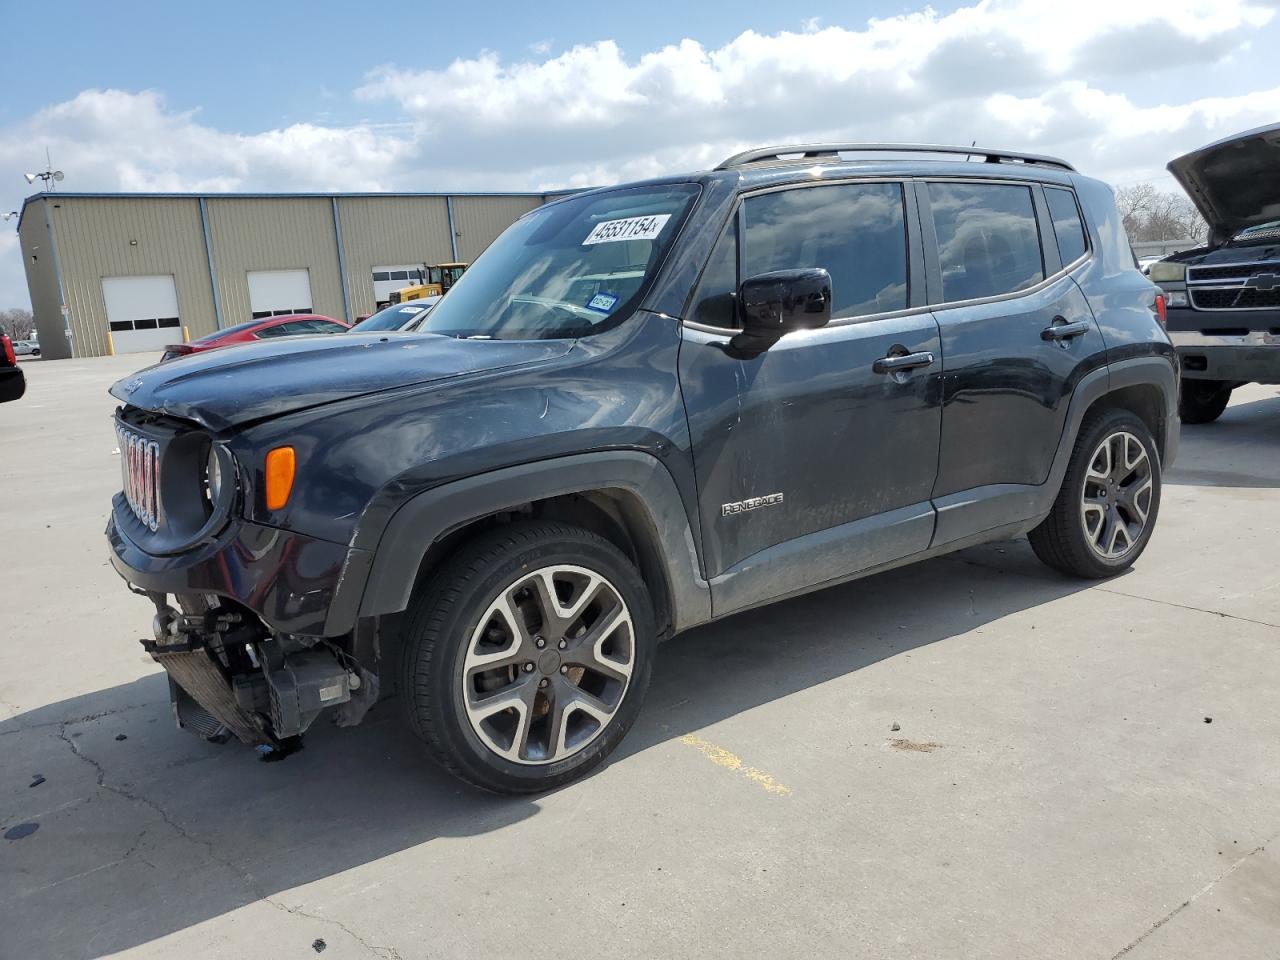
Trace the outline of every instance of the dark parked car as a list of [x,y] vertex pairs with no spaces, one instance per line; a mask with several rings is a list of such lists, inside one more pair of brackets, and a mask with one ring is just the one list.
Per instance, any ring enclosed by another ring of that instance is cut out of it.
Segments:
[[343,333],[349,329],[348,324],[323,315],[309,314],[292,314],[268,317],[247,321],[218,331],[188,343],[166,346],[161,362],[188,355],[261,340],[303,335]]
[[467,781],[497,791],[541,791],[588,772],[616,747],[639,712],[659,640],[709,620],[984,541],[1026,534],[1046,564],[1077,577],[1104,578],[1128,568],[1148,544],[1160,507],[1161,475],[1177,449],[1177,369],[1158,289],[1137,270],[1109,188],[1056,159],[978,149],[821,145],[748,151],[709,172],[581,193],[529,212],[496,240],[428,316],[419,334],[354,335],[248,348],[148,370],[113,386],[126,476],[107,531],[114,568],[156,603],[155,636],[144,645],[169,673],[180,722],[207,737],[229,731],[247,743],[287,744],[327,709],[339,725],[358,723],[381,692],[395,687],[408,722],[442,763]]
[[8,336],[0,333],[0,403],[19,399],[24,395],[26,387],[25,375],[18,363],[12,342]]
[[1174,160],[1168,166],[1204,216],[1210,228],[1208,245],[1173,255],[1152,266],[1150,276],[1165,290],[1169,305],[1168,328],[1181,360],[1181,417],[1185,423],[1206,423],[1217,419],[1225,409],[1235,386],[1250,382],[1280,384],[1280,128],[1280,123],[1229,137]]
[[408,330],[420,323],[441,298],[437,295],[405,303],[392,305],[359,321],[351,327],[350,333],[390,332]]

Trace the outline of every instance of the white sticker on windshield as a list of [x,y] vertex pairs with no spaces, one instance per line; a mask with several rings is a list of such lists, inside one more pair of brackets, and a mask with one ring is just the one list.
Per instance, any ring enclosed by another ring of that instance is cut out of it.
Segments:
[[597,224],[581,245],[589,245],[630,240],[652,240],[658,237],[671,215],[662,214],[640,217],[634,217],[607,221]]
[[619,297],[607,292],[599,292],[588,301],[587,306],[590,309],[607,314],[611,311],[618,301]]
[[420,312],[427,308],[421,306],[408,306],[402,307],[401,312],[404,313],[415,314]]

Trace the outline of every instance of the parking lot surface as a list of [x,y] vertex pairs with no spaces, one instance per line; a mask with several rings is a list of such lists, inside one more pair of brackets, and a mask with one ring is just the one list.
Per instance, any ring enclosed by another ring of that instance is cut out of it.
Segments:
[[270,765],[239,744],[209,745],[173,727],[164,677],[139,645],[153,613],[108,567],[102,527],[120,476],[106,386],[141,364],[138,357],[27,363],[28,396],[0,407],[0,844],[0,955],[7,957],[308,957],[342,958],[795,957],[1277,958],[1280,925],[1280,389],[1244,387],[1218,424],[1186,428],[1150,549],[1129,574],[1098,584],[1068,580],[1039,565],[1025,540],[989,545],[741,615],[683,635],[661,648],[645,710],[612,762],[591,778],[546,796],[514,800],[470,791],[430,765],[387,703],[353,731],[317,724],[301,752]]

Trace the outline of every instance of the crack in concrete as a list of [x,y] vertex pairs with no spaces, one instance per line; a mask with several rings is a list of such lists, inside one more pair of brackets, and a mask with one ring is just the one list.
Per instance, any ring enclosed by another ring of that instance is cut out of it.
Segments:
[[26,732],[41,730],[56,727],[63,729],[69,726],[91,722],[98,719],[123,713],[153,705],[155,701],[131,704],[77,717],[60,719],[31,724],[23,724],[16,716],[0,722],[12,722],[16,725],[14,729],[0,732],[0,737]]
[[1116,960],[1128,954],[1154,933],[1232,874],[1250,858],[1266,849],[1268,845],[1280,838],[1279,832],[1235,861],[1228,869],[1213,879],[1190,897],[1157,921],[1143,933],[1129,943],[1114,955],[1110,960]]
[[1116,596],[1145,601],[1190,611],[1253,624],[1280,630],[1280,624],[1245,617],[1218,610],[1203,608],[1167,600],[1128,593],[1096,585],[1093,589]]
[[[1218,610],[1199,607],[1153,597],[1130,593],[1099,585],[1086,588],[1116,596],[1149,602],[1186,610],[1271,628],[1280,630],[1280,624],[1250,618]],[[950,560],[965,565],[1004,575],[1011,575],[1039,582],[1046,582],[1045,578],[1033,574],[989,564],[981,560],[954,554],[937,558],[941,560]]]
[[[92,717],[61,722],[58,735],[68,746],[76,757],[94,769],[96,786],[132,802],[148,807],[178,836],[205,849],[210,859],[224,867],[240,881],[258,900],[284,912],[334,926],[345,933],[372,955],[387,960],[402,960],[397,948],[372,943],[352,930],[340,920],[309,913],[298,907],[292,907],[275,899],[262,888],[252,873],[216,852],[212,841],[195,836],[173,818],[164,807],[147,797],[106,781],[106,771],[103,765],[83,751],[67,733],[68,726],[107,715],[116,710]],[[152,825],[148,824],[140,832],[122,856],[104,868],[125,862],[136,853]]]

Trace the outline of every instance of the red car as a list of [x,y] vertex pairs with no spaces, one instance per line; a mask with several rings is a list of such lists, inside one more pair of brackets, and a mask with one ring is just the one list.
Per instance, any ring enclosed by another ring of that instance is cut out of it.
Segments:
[[161,362],[191,354],[260,340],[294,335],[344,333],[350,328],[348,324],[326,316],[313,314],[293,314],[261,318],[234,325],[188,343],[166,346]]

